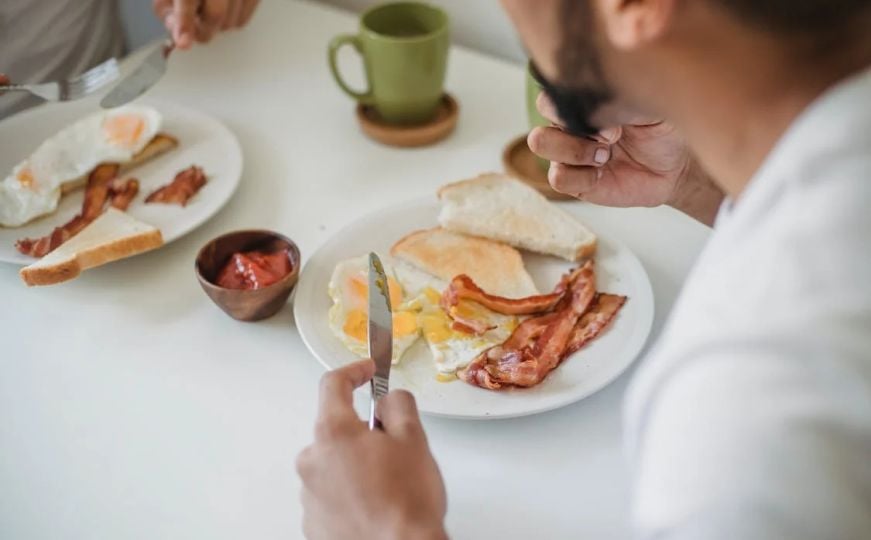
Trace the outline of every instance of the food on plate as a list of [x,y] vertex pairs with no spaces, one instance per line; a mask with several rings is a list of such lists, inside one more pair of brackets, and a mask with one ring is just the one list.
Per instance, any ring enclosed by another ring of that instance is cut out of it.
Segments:
[[400,261],[395,265],[395,273],[409,299],[402,307],[417,314],[417,322],[430,351],[438,373],[443,376],[453,376],[457,370],[466,366],[481,352],[507,339],[518,324],[518,318],[512,315],[506,315],[494,312],[470,301],[462,301],[457,307],[458,312],[469,320],[473,320],[487,327],[484,331],[476,334],[451,319],[441,306],[441,292],[447,286],[444,281],[421,270]]
[[[331,331],[350,351],[361,357],[368,357],[368,260],[365,255],[340,262],[335,267],[328,286],[328,291],[333,303],[329,311],[329,323]],[[417,312],[403,308],[403,304],[407,299],[391,264],[385,263],[384,269],[388,279],[388,287],[393,316],[393,364],[398,363],[405,351],[416,341],[421,333],[417,323]]]
[[122,173],[177,146],[177,140],[159,132],[162,120],[160,113],[153,108],[139,105],[130,105],[107,111],[101,111],[71,124],[47,139],[28,157],[15,166],[11,172],[0,184],[0,226],[17,227],[56,210],[62,195],[83,186],[91,172],[101,163],[119,163]]
[[538,294],[535,284],[525,268],[520,253],[512,247],[499,242],[477,237],[473,237],[439,228],[412,232],[394,244],[390,251],[391,255],[445,281],[450,281],[453,277],[461,274],[469,276],[483,288],[493,294],[514,298],[526,297]]
[[134,178],[124,180],[116,179],[110,184],[109,191],[109,204],[113,207],[119,210],[126,211],[132,201],[138,193],[139,189],[139,181]]
[[84,270],[160,247],[163,242],[160,231],[156,228],[140,221],[117,209],[111,207],[67,242],[36,262],[20,270],[20,274],[25,283],[30,286],[55,284],[75,278]]
[[215,282],[219,286],[224,288],[253,290],[269,286],[279,281],[293,271],[288,248],[272,251],[251,251],[234,253],[220,271]]
[[534,189],[508,175],[491,173],[443,186],[438,193],[442,206],[438,221],[445,229],[500,241],[519,248],[560,257],[570,261],[578,261],[593,255],[596,248],[596,235],[574,217],[549,201]]
[[170,183],[159,188],[146,197],[146,203],[152,203],[175,204],[182,206],[186,206],[189,201],[207,182],[207,178],[201,167],[193,165],[181,171],[180,171]]
[[[16,242],[16,248],[23,254],[35,257],[42,257],[49,253],[74,236],[97,218],[103,211],[105,203],[109,198],[120,167],[116,164],[102,164],[95,168],[89,176],[81,211],[68,222],[55,228],[52,232],[43,237],[35,239],[27,238],[21,239]],[[125,195],[127,190],[124,185]]]
[[481,353],[465,368],[458,373],[461,379],[471,384],[487,389],[496,390],[507,386],[528,387],[538,384],[566,358],[598,335],[613,319],[626,300],[623,296],[597,293],[592,261],[589,261],[568,275],[566,293],[553,310],[523,321],[506,341]]

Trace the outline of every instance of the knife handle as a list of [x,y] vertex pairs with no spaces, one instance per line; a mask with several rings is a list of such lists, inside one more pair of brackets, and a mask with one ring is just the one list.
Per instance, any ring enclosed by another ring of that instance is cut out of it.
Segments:
[[389,389],[389,384],[387,378],[375,375],[370,382],[371,395],[369,421],[369,430],[379,429],[383,429],[380,419],[377,418],[376,413],[376,405],[378,400],[388,393]]

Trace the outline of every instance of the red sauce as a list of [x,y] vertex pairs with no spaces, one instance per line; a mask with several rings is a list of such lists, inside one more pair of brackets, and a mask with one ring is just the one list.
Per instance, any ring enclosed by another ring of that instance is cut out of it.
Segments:
[[250,290],[266,287],[277,282],[292,271],[292,266],[287,249],[271,252],[254,251],[246,252],[241,252],[233,254],[217,276],[216,283],[220,287],[232,289],[245,289]]

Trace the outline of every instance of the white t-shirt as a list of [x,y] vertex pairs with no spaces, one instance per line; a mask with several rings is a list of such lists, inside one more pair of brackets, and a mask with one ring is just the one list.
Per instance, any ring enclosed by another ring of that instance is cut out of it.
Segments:
[[633,515],[637,536],[646,540],[871,539],[871,68],[834,87],[804,111],[783,136],[736,203],[722,208],[713,235],[688,279],[659,342],[637,373],[626,399],[626,434],[635,485]]
[[[118,57],[123,53],[123,34],[116,0],[0,0],[0,73],[6,73],[15,83],[35,83],[59,80],[76,75],[113,56]],[[42,101],[23,93],[10,93],[0,97],[0,119]]]

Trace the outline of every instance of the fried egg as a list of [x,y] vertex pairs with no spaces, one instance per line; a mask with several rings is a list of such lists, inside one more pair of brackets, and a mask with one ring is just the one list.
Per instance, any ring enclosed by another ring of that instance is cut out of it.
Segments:
[[[368,259],[365,255],[337,263],[327,288],[333,304],[329,311],[329,320],[331,331],[350,351],[361,357],[368,357]],[[393,312],[393,343],[392,360],[394,364],[398,363],[404,353],[420,336],[420,329],[417,323],[417,312],[402,308],[406,300],[402,288],[391,266],[385,262],[384,269],[387,276],[390,301]]]
[[75,122],[45,140],[31,155],[15,166],[11,172],[0,184],[0,225],[7,227],[18,227],[38,217],[55,211],[61,197],[63,185],[86,176],[100,163],[127,163],[158,133],[162,119],[160,113],[153,108],[139,105],[130,105],[106,111],[101,111]]
[[493,328],[480,336],[453,329],[451,320],[440,305],[441,293],[448,284],[437,278],[403,263],[397,263],[396,268],[396,275],[409,295],[409,299],[402,307],[407,310],[417,312],[417,323],[432,354],[434,363],[439,374],[443,376],[451,376],[459,369],[465,367],[482,352],[507,340],[519,323],[518,317],[496,313],[475,302],[463,300],[457,305],[457,310],[465,317],[483,321]]

